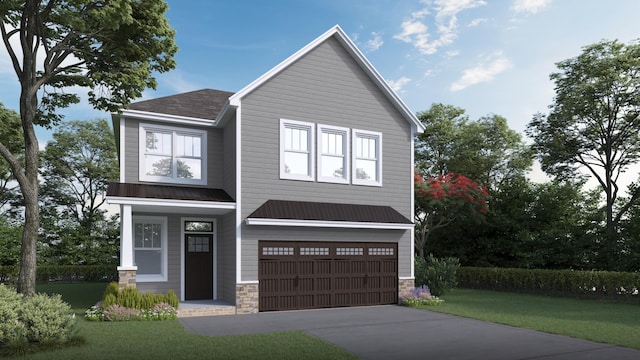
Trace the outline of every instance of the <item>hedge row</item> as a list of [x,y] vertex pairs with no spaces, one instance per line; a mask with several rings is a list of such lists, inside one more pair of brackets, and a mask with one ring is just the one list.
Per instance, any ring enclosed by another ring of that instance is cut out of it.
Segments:
[[[72,281],[118,281],[118,272],[115,265],[38,265],[36,271],[37,283],[44,283],[54,281],[63,281],[67,282]],[[19,266],[0,266],[0,283],[16,283],[19,273]]]
[[555,270],[504,268],[462,267],[457,272],[458,286],[467,288],[521,292],[549,295],[554,295],[584,298],[599,298],[615,300],[625,300],[640,301],[640,273],[620,272],[593,271]]

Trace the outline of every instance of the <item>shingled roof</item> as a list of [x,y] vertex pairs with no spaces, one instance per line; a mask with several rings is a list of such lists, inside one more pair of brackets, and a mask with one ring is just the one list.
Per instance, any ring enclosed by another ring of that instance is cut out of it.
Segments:
[[163,97],[132,103],[128,107],[129,110],[133,110],[164,114],[180,116],[203,119],[214,120],[226,102],[234,93],[230,92],[211,89],[204,89]]

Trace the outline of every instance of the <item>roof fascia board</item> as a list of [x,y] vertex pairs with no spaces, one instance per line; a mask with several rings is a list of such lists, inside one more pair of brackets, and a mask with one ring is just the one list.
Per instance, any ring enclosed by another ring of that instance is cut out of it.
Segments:
[[146,206],[150,205],[157,206],[190,207],[197,208],[224,209],[232,210],[236,209],[236,202],[217,202],[207,201],[185,200],[154,199],[146,198],[124,197],[113,197],[107,196],[107,203],[119,205],[131,205]]
[[123,110],[121,115],[127,118],[131,118],[149,120],[163,122],[169,122],[175,124],[210,127],[217,125],[214,120],[197,118],[150,112],[135,110]]
[[240,106],[241,99],[272,77],[296,61],[333,35],[337,35],[338,40],[344,45],[355,59],[360,63],[363,68],[373,79],[381,89],[410,123],[416,128],[416,132],[421,133],[424,131],[425,127],[390,87],[388,84],[346,34],[339,25],[336,25],[286,59],[274,67],[233,95],[229,99],[230,105],[236,107]]
[[394,223],[361,222],[335,221],[305,220],[283,219],[255,218],[247,218],[244,222],[248,225],[279,226],[317,227],[342,228],[380,229],[400,229],[405,230],[414,228],[414,224]]

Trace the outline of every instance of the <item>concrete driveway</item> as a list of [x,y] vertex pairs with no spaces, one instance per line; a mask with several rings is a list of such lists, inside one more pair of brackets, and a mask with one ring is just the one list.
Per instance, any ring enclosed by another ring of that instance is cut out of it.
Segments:
[[343,348],[363,359],[561,359],[640,359],[640,351],[577,339],[454,316],[393,305],[313,310],[262,313],[251,315],[235,315],[184,318],[180,319],[188,332],[214,336],[253,334],[295,330],[300,330]]

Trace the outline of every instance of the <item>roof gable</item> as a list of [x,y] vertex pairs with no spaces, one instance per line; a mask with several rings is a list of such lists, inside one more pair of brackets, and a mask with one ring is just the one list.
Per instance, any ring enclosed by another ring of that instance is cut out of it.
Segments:
[[241,100],[243,98],[267,81],[310,52],[331,37],[335,37],[360,66],[405,119],[416,128],[416,131],[420,133],[424,131],[424,126],[390,87],[384,79],[338,25],[332,28],[311,42],[294,54],[273,68],[233,95],[229,99],[229,103],[234,107],[240,106]]

